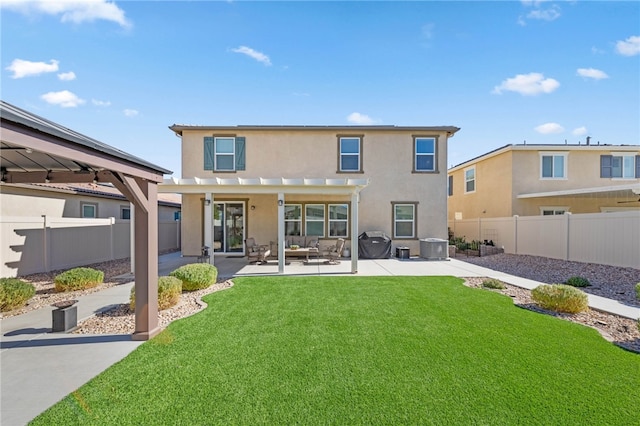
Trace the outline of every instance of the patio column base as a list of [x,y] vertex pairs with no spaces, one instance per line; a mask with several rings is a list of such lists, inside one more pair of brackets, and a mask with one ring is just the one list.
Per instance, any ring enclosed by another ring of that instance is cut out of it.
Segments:
[[145,341],[149,340],[154,337],[162,331],[163,330],[159,327],[158,327],[150,331],[148,331],[134,332],[131,336],[133,341]]

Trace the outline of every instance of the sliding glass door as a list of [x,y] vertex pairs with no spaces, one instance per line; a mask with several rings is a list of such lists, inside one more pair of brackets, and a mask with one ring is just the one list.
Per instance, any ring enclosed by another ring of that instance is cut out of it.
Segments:
[[244,253],[244,246],[245,212],[245,207],[244,203],[234,202],[215,202],[214,207],[214,252],[219,253]]

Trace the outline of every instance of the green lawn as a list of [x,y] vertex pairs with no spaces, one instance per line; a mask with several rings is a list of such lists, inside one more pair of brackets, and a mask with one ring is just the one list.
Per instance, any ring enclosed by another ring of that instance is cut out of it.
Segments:
[[514,307],[510,298],[484,290],[466,288],[458,278],[446,277],[262,277],[235,279],[235,287],[205,297],[209,307],[197,315],[176,322],[123,360],[38,417],[33,424],[176,425],[298,424],[323,425],[383,424],[494,425],[502,424],[619,425],[637,424],[640,417],[640,356],[609,344],[593,329]]

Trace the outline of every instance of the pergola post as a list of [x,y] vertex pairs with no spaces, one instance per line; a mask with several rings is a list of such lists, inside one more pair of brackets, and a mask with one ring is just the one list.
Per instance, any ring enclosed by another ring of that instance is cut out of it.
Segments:
[[284,248],[285,235],[284,218],[285,220],[284,208],[284,193],[277,193],[277,198],[278,208],[277,206],[278,216],[277,220],[278,222],[278,274],[284,274],[285,258],[285,246]]
[[351,195],[351,273],[356,274],[358,271],[358,259],[359,255],[358,250],[358,217],[359,213],[358,206],[358,200],[359,196],[357,192],[353,192]]
[[209,263],[214,265],[213,243],[214,239],[213,226],[213,211],[214,207],[213,200],[213,194],[209,192],[205,193],[204,202],[203,218],[204,228],[204,245],[209,247]]

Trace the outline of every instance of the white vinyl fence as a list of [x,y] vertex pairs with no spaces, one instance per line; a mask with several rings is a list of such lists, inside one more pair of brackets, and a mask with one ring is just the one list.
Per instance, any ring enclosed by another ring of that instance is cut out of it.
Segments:
[[506,253],[540,256],[559,259],[624,267],[640,268],[640,211],[625,211],[621,212],[585,214],[570,214],[550,216],[534,216],[455,220],[447,222],[449,227],[456,237],[464,237],[467,241],[478,240],[491,240],[499,247],[504,247]]
[[[65,218],[43,216],[39,217],[0,217],[0,261],[1,265],[0,277],[13,277],[36,273],[52,271],[130,257],[131,245],[130,241],[131,225],[130,220],[117,220],[113,218],[99,219]],[[158,250],[165,251],[180,248],[180,221],[160,222],[158,226]]]

